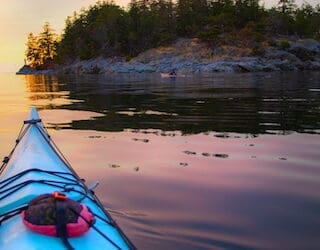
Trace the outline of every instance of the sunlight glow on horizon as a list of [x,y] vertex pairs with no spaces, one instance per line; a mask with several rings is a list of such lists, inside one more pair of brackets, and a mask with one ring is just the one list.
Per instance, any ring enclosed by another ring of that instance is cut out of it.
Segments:
[[[74,11],[79,12],[82,7],[87,8],[91,5],[95,4],[98,0],[57,0],[53,1],[49,0],[30,0],[26,1],[16,0],[1,0],[0,19],[0,71],[6,65],[11,68],[15,65],[22,65],[24,61],[25,44],[27,40],[27,35],[32,32],[32,33],[37,34],[42,31],[42,27],[45,22],[49,22],[52,28],[59,34],[62,32],[65,25],[65,21],[67,17],[72,15]],[[261,4],[264,4],[268,8],[277,4],[278,0],[261,0]],[[296,4],[300,5],[304,2],[308,2],[313,5],[319,4],[319,0],[310,0],[306,1],[300,0],[296,0]],[[130,0],[115,0],[114,2],[122,7],[126,7]]]

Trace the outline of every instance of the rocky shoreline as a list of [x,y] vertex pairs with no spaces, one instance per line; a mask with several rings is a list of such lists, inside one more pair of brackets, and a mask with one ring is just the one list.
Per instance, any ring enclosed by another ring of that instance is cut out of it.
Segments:
[[204,73],[227,72],[260,72],[283,71],[306,70],[320,70],[320,42],[312,39],[306,39],[283,43],[277,41],[274,45],[255,52],[249,48],[241,48],[227,45],[214,48],[210,48],[196,39],[180,39],[170,46],[151,49],[128,61],[123,58],[99,58],[83,61],[77,61],[69,65],[57,67],[55,70],[46,70],[38,71],[25,66],[18,71],[17,74],[97,74],[124,73],[142,73],[169,72],[174,69],[181,74]]
[[23,67],[19,69],[16,73],[18,75],[38,75],[45,74],[43,75],[56,74],[57,72],[57,71],[52,69],[44,70],[38,70],[34,69],[27,65],[24,65]]

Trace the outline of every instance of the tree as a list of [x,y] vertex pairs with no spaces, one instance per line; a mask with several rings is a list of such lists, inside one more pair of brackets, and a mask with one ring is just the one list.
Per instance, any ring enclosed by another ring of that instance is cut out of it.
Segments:
[[40,69],[46,69],[50,67],[52,63],[54,58],[58,54],[56,53],[57,41],[58,41],[57,36],[53,31],[50,26],[50,25],[47,21],[43,27],[43,31],[37,37],[32,33],[29,34],[27,40],[27,48],[25,53],[28,65],[33,68]]
[[40,53],[38,45],[37,38],[33,33],[29,33],[26,44],[27,48],[25,52],[26,60],[26,64],[33,68],[35,68],[39,66],[40,64]]
[[262,9],[259,5],[259,0],[235,0],[235,15],[237,18],[237,24],[239,28],[245,27],[248,22],[257,22],[261,17],[262,13]]
[[202,27],[207,21],[208,14],[209,10],[209,6],[208,5],[207,0],[178,0],[176,8],[177,22],[177,26],[178,34],[182,36],[195,36],[199,32]]
[[109,1],[101,1],[85,10],[83,8],[80,14],[74,14],[73,17],[68,17],[66,21],[66,27],[60,43],[59,42],[58,51],[60,62],[69,62],[77,58],[84,60],[99,56],[107,56],[105,57],[120,55],[125,51],[126,51],[128,31],[127,24],[127,13],[120,7]]
[[282,14],[283,13],[292,14],[295,8],[296,8],[295,1],[296,0],[279,0],[278,5],[278,7]]
[[43,27],[43,32],[39,34],[38,39],[38,43],[40,54],[41,62],[41,66],[44,68],[48,68],[57,54],[56,52],[57,42],[57,35],[56,35],[48,22],[46,22]]
[[318,10],[317,8],[313,8],[310,4],[303,4],[300,8],[296,10],[295,17],[295,29],[299,36],[304,37],[311,37],[318,38],[320,34],[320,7],[318,4]]

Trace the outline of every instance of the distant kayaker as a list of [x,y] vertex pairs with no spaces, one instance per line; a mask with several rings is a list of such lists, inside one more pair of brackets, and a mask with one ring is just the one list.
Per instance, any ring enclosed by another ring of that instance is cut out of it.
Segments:
[[176,76],[177,75],[176,70],[177,69],[172,69],[169,73],[169,75],[174,76]]

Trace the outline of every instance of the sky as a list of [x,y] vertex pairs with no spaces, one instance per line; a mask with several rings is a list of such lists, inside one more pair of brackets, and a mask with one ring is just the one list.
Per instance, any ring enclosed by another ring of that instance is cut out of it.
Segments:
[[[60,34],[64,27],[67,16],[71,16],[74,11],[78,11],[83,7],[87,7],[97,2],[97,0],[0,0],[1,9],[0,10],[0,71],[8,71],[15,70],[24,64],[24,52],[26,48],[27,35],[31,32],[38,35],[42,30],[43,25],[47,20],[56,33]],[[120,0],[116,2],[122,6],[126,6],[125,0]]]
[[[25,44],[27,40],[27,36],[30,32],[37,34],[41,32],[43,24],[48,21],[53,29],[59,34],[61,33],[64,27],[67,16],[71,16],[75,10],[77,12],[83,7],[87,8],[87,7],[97,2],[97,0],[0,0],[1,7],[0,10],[0,71],[15,70],[24,64],[24,58]],[[261,3],[264,3],[266,7],[274,6],[279,0],[261,0]],[[130,0],[114,0],[115,3],[125,8]],[[320,0],[308,0],[309,3],[314,5],[320,3]],[[304,2],[303,0],[295,0],[298,5]]]

